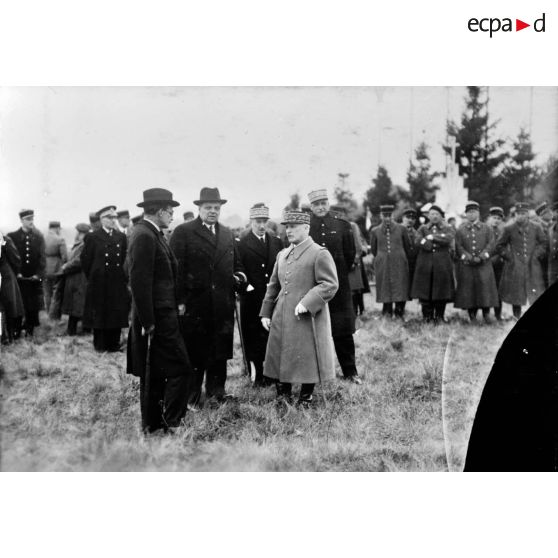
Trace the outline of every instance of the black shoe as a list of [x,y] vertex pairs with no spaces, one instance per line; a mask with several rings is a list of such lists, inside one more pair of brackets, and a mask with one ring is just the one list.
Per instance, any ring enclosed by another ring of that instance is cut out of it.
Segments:
[[296,404],[298,406],[296,407],[301,407],[305,409],[310,409],[313,405],[313,397],[314,396],[310,395],[308,396],[304,396],[299,398]]
[[362,385],[362,379],[356,374],[354,375],[352,375],[345,378],[348,382],[358,385]]

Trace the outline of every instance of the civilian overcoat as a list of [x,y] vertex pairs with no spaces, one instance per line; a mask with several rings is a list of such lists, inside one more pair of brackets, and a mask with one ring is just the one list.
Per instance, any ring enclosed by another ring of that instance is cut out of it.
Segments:
[[142,326],[146,331],[150,326],[155,325],[151,346],[150,361],[152,375],[160,377],[169,377],[186,376],[190,370],[190,363],[179,325],[177,295],[177,262],[162,232],[158,231],[155,226],[144,219],[134,227],[130,236],[128,254],[127,258],[132,296],[132,320],[128,337],[127,354],[127,373],[144,378],[147,353],[147,336],[142,335]]
[[24,306],[16,276],[20,272],[21,264],[21,259],[18,251],[10,237],[6,235],[5,240],[6,244],[1,248],[0,261],[0,274],[1,278],[0,297],[0,309],[5,313],[7,318],[20,318],[24,316]]
[[514,222],[505,226],[502,235],[496,244],[496,251],[506,259],[499,287],[500,298],[504,302],[514,305],[525,305],[528,301],[531,305],[545,289],[541,259],[545,257],[547,248],[547,239],[541,227],[529,221],[523,225]]
[[411,292],[417,258],[419,250],[418,246],[417,241],[418,234],[416,229],[412,226],[406,228],[409,240],[409,250],[407,253],[407,257],[409,268],[409,298],[411,298]]
[[[334,361],[334,349],[328,303],[334,296],[338,287],[336,268],[331,254],[324,248],[317,244],[309,237],[299,245],[286,248],[278,256],[259,316],[271,318],[271,325],[264,366],[264,375],[282,382],[297,383],[313,383],[334,378],[335,374]],[[316,338],[313,332],[311,316],[307,313],[296,317],[294,311],[299,302],[303,304],[315,318]]]
[[[416,244],[418,251],[412,289],[412,297],[420,300],[446,302],[452,301],[454,296],[454,286],[453,265],[451,253],[455,233],[453,228],[442,222],[438,226],[431,222],[420,226],[417,232]],[[426,239],[428,235],[433,235],[433,240]]]
[[374,266],[376,281],[376,302],[381,303],[402,302],[409,299],[409,272],[407,256],[409,249],[409,238],[405,226],[392,222],[388,224],[383,223],[372,229],[370,237],[371,250],[374,257]]
[[[16,231],[9,234],[13,241],[18,251],[21,258],[21,267],[20,272],[22,276],[18,281],[23,302],[26,312],[32,313],[39,312],[43,306],[43,293],[42,282],[45,276],[45,241],[41,232],[36,229],[26,232],[21,228]],[[38,276],[39,280],[29,280],[33,275]],[[36,323],[27,325],[39,325],[38,320]]]
[[233,358],[234,310],[235,306],[234,273],[244,272],[238,253],[238,247],[231,230],[218,222],[215,227],[216,235],[212,234],[199,217],[189,222],[180,224],[174,229],[170,241],[170,246],[178,261],[178,303],[187,306],[183,320],[183,331],[188,350],[194,346],[196,353],[196,362],[200,359],[205,360],[211,357],[218,361]]
[[264,362],[268,333],[261,324],[259,313],[278,253],[283,249],[282,241],[266,232],[264,244],[250,231],[238,241],[238,249],[240,260],[247,278],[247,282],[253,289],[249,290],[244,289],[240,297],[240,316],[244,342],[248,360],[255,362]]
[[[491,255],[491,260],[493,267],[497,288],[499,286],[504,266],[505,260],[503,256],[495,250],[495,246],[502,234],[504,225],[492,225],[491,227],[494,239],[494,247],[493,251]],[[507,250],[509,252],[509,246]]]
[[81,260],[81,256],[84,246],[84,241],[82,240],[73,245],[67,262],[62,267],[64,286],[62,305],[61,312],[73,317],[82,318],[84,310],[87,281],[86,277],[82,270]]
[[97,329],[118,329],[128,326],[129,302],[129,294],[127,288],[127,279],[124,269],[127,246],[127,240],[125,235],[116,230],[110,234],[101,228],[85,235],[84,246],[81,256],[82,269],[87,278],[84,325]]
[[54,277],[59,272],[61,267],[68,259],[67,247],[66,246],[65,239],[51,231],[49,231],[45,238],[45,255],[46,259],[45,274],[46,277]]
[[352,294],[349,282],[348,274],[354,263],[356,253],[352,230],[350,223],[342,217],[329,213],[322,218],[311,215],[310,235],[317,244],[327,248],[331,254],[335,263],[339,285],[336,295],[329,303],[333,337],[354,334],[356,318],[352,301]]
[[495,245],[492,229],[489,225],[481,222],[471,223],[467,222],[460,225],[456,232],[455,241],[457,262],[457,286],[454,304],[456,308],[468,309],[477,308],[489,308],[499,306],[498,292],[492,264],[490,258]]

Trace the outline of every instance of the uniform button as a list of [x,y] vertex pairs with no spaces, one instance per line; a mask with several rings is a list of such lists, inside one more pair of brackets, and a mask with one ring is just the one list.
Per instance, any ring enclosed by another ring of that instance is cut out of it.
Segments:
[[325,233],[322,233],[322,236],[325,236]]
[[110,255],[107,253],[104,255],[108,257]]
[[322,243],[322,246],[325,246],[325,243]]
[[105,266],[108,266],[110,264],[106,263],[105,262]]
[[288,291],[285,291],[285,295],[288,294]]
[[118,256],[120,256],[120,253],[115,254]]
[[325,226],[323,222],[321,225],[323,228]]
[[266,272],[265,277],[268,278],[268,274]]
[[265,267],[265,264],[261,264],[262,267]]
[[120,247],[119,244],[116,244],[116,247],[119,248]]

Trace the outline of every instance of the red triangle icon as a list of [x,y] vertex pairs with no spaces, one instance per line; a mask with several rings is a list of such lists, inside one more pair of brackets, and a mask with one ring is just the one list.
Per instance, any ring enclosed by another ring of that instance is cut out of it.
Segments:
[[516,19],[516,31],[519,31],[526,28],[530,26],[531,25],[522,21],[523,20]]

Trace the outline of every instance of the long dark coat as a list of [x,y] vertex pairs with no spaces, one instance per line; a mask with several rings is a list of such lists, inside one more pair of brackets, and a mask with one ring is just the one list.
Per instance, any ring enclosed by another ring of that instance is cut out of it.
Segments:
[[327,248],[331,254],[335,263],[339,285],[336,295],[329,303],[329,309],[332,326],[333,337],[351,335],[355,330],[355,316],[348,274],[354,263],[356,253],[352,230],[350,223],[341,217],[328,213],[325,217],[321,218],[312,215],[310,225],[310,235],[317,244]]
[[114,229],[111,236],[102,228],[86,235],[84,239],[84,246],[81,256],[82,269],[87,278],[86,300],[85,305],[87,311],[84,317],[84,326],[89,326],[95,329],[116,329],[128,327],[129,301],[129,294],[127,288],[127,279],[124,269],[127,247],[127,240],[125,235]]
[[[45,253],[45,241],[43,236],[36,228],[27,233],[22,228],[8,234],[13,241],[18,251],[21,258],[21,268],[20,272],[23,277],[18,279],[19,286],[25,310],[29,319],[34,313],[38,313],[43,308],[43,293],[42,282],[45,276],[45,268],[46,264]],[[27,324],[35,327],[39,325],[37,318],[34,323]],[[40,280],[31,280],[31,276],[37,276]]]
[[175,228],[170,240],[170,246],[178,261],[178,303],[186,305],[186,312],[183,318],[183,333],[191,358],[205,361],[210,357],[219,360],[225,360],[233,357],[234,309],[235,303],[234,280],[233,273],[244,272],[238,253],[238,247],[231,230],[219,223],[215,226],[216,234],[211,234],[199,217],[189,222],[180,224]]
[[[426,301],[452,302],[455,293],[452,258],[451,253],[455,233],[453,228],[444,223],[435,226],[432,222],[421,226],[417,231],[416,245],[419,250],[416,263],[411,294],[413,298]],[[426,239],[428,235],[433,235],[433,240]]]
[[548,254],[548,285],[551,285],[558,280],[558,225],[555,223],[548,228],[548,239],[549,243]]
[[499,350],[483,391],[477,410],[469,442],[465,466],[465,471],[556,471],[558,467],[558,377],[556,373],[558,357],[558,283],[555,283],[527,310],[507,336]]
[[283,247],[281,240],[266,233],[265,245],[250,231],[242,237],[238,243],[238,250],[241,264],[247,277],[247,282],[254,290],[244,290],[240,297],[240,314],[242,331],[248,360],[254,362],[264,362],[268,333],[261,324],[259,314],[261,307],[277,256]]
[[419,249],[417,244],[417,240],[418,234],[416,229],[412,226],[406,228],[409,239],[409,250],[407,254],[407,258],[409,267],[409,298],[411,298],[410,294],[412,286],[416,264],[416,260],[418,255]]
[[529,221],[522,226],[515,222],[505,226],[502,235],[496,244],[496,251],[502,255],[506,260],[499,287],[500,298],[504,302],[514,305],[525,305],[528,301],[532,304],[545,289],[541,259],[546,256],[547,244],[547,239],[541,227]]
[[491,227],[494,239],[494,248],[491,257],[491,261],[493,268],[497,287],[499,286],[505,262],[504,257],[500,253],[496,252],[495,247],[497,243],[503,232],[504,225],[492,225]]
[[0,261],[0,274],[1,278],[0,297],[0,309],[5,313],[7,318],[20,318],[24,316],[24,306],[16,276],[20,272],[21,264],[21,259],[18,251],[10,237],[6,235],[5,240],[6,244],[1,248]]
[[[264,375],[287,383],[317,383],[320,379],[327,380],[335,377],[334,349],[328,305],[335,293],[338,285],[335,265],[330,253],[309,238],[297,246],[284,249],[277,258],[261,309],[260,316],[271,318],[271,325],[264,367]],[[296,317],[294,311],[300,301],[315,318],[315,338],[309,313]],[[314,340],[317,344],[317,357]]]
[[60,270],[63,264],[67,261],[68,257],[67,249],[65,239],[53,232],[49,231],[45,239],[45,257],[46,261],[45,272],[45,277],[55,277]]
[[356,254],[355,256],[354,267],[350,270],[348,275],[350,287],[352,292],[363,292],[365,287],[363,279],[364,275],[363,270],[362,257],[366,254],[364,250],[363,243],[359,226],[354,222],[350,222],[351,228],[352,228]]
[[61,313],[71,316],[79,318],[83,316],[87,283],[87,279],[82,270],[81,259],[81,255],[84,248],[84,241],[82,240],[73,245],[67,262],[63,266],[63,273],[64,287]]
[[491,227],[484,223],[479,222],[475,223],[462,223],[456,231],[455,241],[457,262],[457,286],[454,304],[456,308],[468,309],[477,308],[491,308],[499,305],[498,291],[493,268],[490,258],[494,248],[495,243]]
[[128,337],[127,352],[127,373],[144,378],[147,353],[147,336],[142,335],[142,326],[146,331],[151,325],[155,326],[150,355],[151,373],[155,376],[168,378],[188,375],[191,369],[187,351],[180,330],[178,313],[177,290],[177,261],[163,235],[150,223],[144,220],[134,226],[129,241],[129,246],[127,258],[132,296],[132,320]]
[[370,237],[371,252],[374,256],[374,268],[376,280],[376,302],[381,303],[402,302],[408,300],[409,292],[409,273],[407,255],[409,251],[409,238],[405,226],[392,222],[388,225],[383,223],[372,229]]

